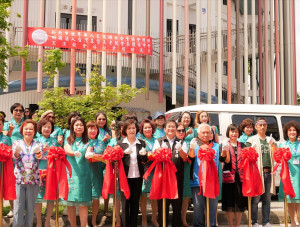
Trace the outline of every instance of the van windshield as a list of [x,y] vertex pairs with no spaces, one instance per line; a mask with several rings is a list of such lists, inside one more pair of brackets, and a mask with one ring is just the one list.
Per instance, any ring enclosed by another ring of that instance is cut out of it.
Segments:
[[[243,120],[247,118],[250,118],[255,123],[257,118],[258,118],[262,117],[266,119],[268,127],[267,130],[266,135],[269,136],[272,132],[272,137],[277,141],[281,140],[280,139],[280,135],[277,120],[275,116],[271,116],[253,115],[244,115],[240,114],[238,115],[232,115],[232,123],[239,125],[240,125]],[[255,136],[256,132],[255,129],[253,133]]]

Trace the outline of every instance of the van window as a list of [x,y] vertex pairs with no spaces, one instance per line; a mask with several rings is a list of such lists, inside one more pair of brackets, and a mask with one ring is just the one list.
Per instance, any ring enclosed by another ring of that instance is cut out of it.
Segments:
[[[270,136],[271,132],[272,133],[272,137],[277,141],[281,140],[280,139],[280,137],[279,130],[277,120],[275,116],[267,116],[249,115],[232,115],[232,123],[239,125],[240,125],[243,120],[247,118],[248,118],[252,119],[255,124],[256,120],[256,119],[262,117],[266,119],[268,126],[267,130],[266,135]],[[256,134],[255,130],[254,129],[254,134]]]
[[217,128],[220,135],[219,120],[219,114],[215,113],[209,113],[209,114],[211,125],[213,125],[217,127]]
[[282,126],[288,122],[292,120],[297,121],[299,124],[300,122],[300,117],[288,116],[282,116],[281,119]]

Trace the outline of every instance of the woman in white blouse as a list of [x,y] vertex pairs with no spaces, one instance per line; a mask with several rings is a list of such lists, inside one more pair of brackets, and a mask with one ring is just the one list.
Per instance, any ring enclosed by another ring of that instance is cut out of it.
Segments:
[[146,146],[145,142],[136,138],[136,135],[138,131],[138,126],[136,120],[130,119],[125,121],[123,127],[122,132],[126,137],[122,140],[117,143],[120,145],[124,151],[123,161],[125,173],[126,174],[130,191],[130,198],[126,199],[123,193],[121,193],[122,211],[122,223],[124,227],[136,227],[137,223],[139,204],[143,179],[144,171],[144,163],[148,161],[146,150]]

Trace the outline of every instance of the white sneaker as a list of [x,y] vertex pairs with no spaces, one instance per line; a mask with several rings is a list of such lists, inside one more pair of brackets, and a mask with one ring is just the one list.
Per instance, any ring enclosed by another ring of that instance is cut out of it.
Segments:
[[256,223],[251,226],[253,227],[259,227],[259,225],[260,224]]
[[11,209],[10,211],[7,215],[8,218],[12,218],[13,216],[13,211]]
[[263,227],[272,227],[272,225],[268,222],[267,224],[263,225]]

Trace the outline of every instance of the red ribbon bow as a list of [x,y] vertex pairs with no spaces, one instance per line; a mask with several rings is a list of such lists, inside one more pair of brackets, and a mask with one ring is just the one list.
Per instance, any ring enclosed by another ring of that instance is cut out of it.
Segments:
[[56,200],[57,198],[57,189],[59,189],[59,194],[58,198],[62,198],[65,200],[69,199],[68,198],[68,190],[69,192],[67,174],[66,168],[67,170],[68,168],[69,174],[70,179],[72,175],[72,170],[71,166],[69,162],[66,158],[66,154],[63,148],[59,147],[50,147],[48,152],[47,159],[47,172],[46,185],[44,199],[47,200]]
[[280,174],[281,180],[283,184],[283,189],[286,195],[288,195],[292,198],[294,198],[296,196],[292,185],[290,177],[289,172],[288,160],[290,160],[292,156],[292,155],[289,148],[278,148],[274,151],[273,156],[273,157],[276,162],[276,164],[273,170],[272,174],[274,174],[280,164],[282,166]]
[[244,175],[242,189],[243,196],[250,197],[254,197],[262,194],[262,183],[261,176],[259,172],[257,164],[258,154],[254,148],[252,147],[247,147],[242,149],[242,155],[241,153],[242,159],[239,168],[244,169]]
[[200,163],[198,175],[199,179],[200,190],[199,195],[201,194],[201,181],[202,179],[203,196],[210,198],[216,198],[219,194],[219,188],[218,173],[216,165],[214,161],[215,155],[215,150],[210,147],[208,147],[204,149],[200,148],[198,151],[198,158],[200,159],[201,163]]
[[[12,158],[12,149],[8,146],[1,143],[0,146],[0,161],[2,166],[3,164],[3,173],[3,198],[6,200],[14,200],[16,199],[15,180],[14,170]],[[2,182],[0,182],[0,186],[1,184]]]
[[[151,153],[151,160],[154,160],[142,178],[147,179],[155,166],[155,171],[152,180],[151,188],[150,193],[150,199],[158,200],[163,198],[172,199],[178,199],[177,181],[176,174],[177,170],[174,163],[171,161],[172,155],[171,150],[167,148],[159,148]],[[164,169],[163,171],[162,162],[164,165]]]
[[122,159],[124,155],[124,152],[122,148],[118,145],[117,145],[113,147],[107,146],[103,154],[103,159],[107,160],[107,164],[106,165],[104,178],[102,192],[102,196],[105,200],[106,199],[108,198],[108,194],[114,194],[114,187],[116,187],[114,182],[115,172],[113,172],[113,168],[112,163],[114,162],[118,165],[119,175],[120,188],[123,192],[127,200],[130,196],[130,190],[128,185],[127,178],[125,173],[123,164]]

